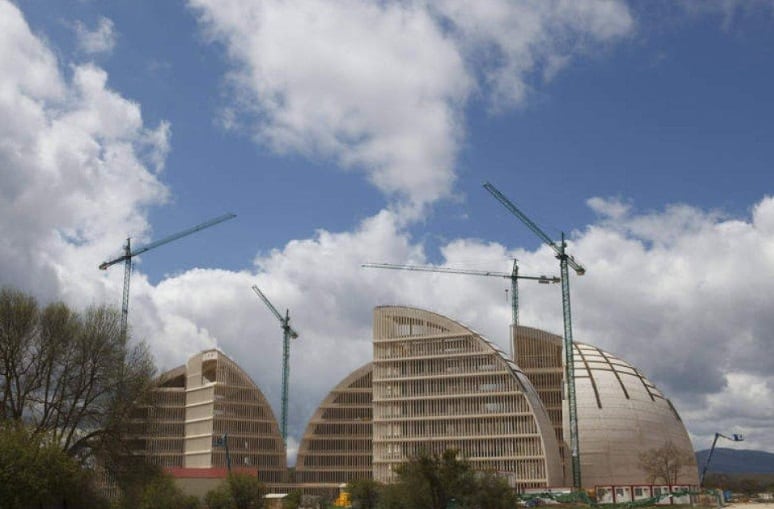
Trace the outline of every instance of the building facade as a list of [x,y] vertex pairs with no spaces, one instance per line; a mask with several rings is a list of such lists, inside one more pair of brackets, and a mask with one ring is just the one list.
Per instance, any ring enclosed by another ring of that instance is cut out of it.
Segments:
[[189,358],[186,364],[164,373],[152,394],[150,404],[138,408],[135,416],[138,427],[132,442],[135,453],[146,456],[150,462],[164,467],[177,476],[185,477],[188,470],[195,470],[200,477],[206,469],[225,474],[229,458],[232,468],[255,472],[263,482],[274,484],[286,481],[287,473],[285,445],[281,437],[278,425],[271,408],[264,396],[246,373],[226,355],[217,350],[207,350]]
[[329,393],[315,412],[309,422],[299,447],[296,463],[296,481],[300,483],[320,485],[325,484],[336,490],[342,484],[355,480],[372,478],[372,364],[368,363],[352,372]]
[[388,483],[394,479],[393,468],[424,451],[441,455],[445,449],[455,449],[477,469],[496,472],[519,489],[562,485],[563,478],[559,448],[551,422],[532,384],[508,356],[479,334],[446,317],[419,309],[395,306],[376,307],[374,314],[373,357],[373,473],[376,480]]
[[[215,483],[226,475],[226,450],[217,440],[227,435],[232,468],[253,472],[271,488],[286,491],[298,488],[308,493],[331,494],[342,484],[359,479],[394,480],[393,469],[423,451],[438,454],[454,448],[477,469],[498,473],[519,491],[568,486],[573,484],[567,456],[567,413],[562,386],[564,373],[561,336],[525,326],[514,329],[514,360],[476,332],[447,317],[416,308],[383,305],[373,311],[373,361],[353,371],[332,389],[311,417],[299,447],[293,483],[288,484],[285,449],[274,414],[264,396],[248,375],[223,353],[213,349],[192,356],[185,365],[166,372],[159,379],[150,404],[138,408],[137,422],[142,424],[132,442],[135,451],[191,483],[192,489],[205,489],[205,477]],[[637,368],[615,356],[589,344],[575,343],[574,352],[582,485],[586,488],[647,485],[647,473],[640,468],[640,456],[669,442],[689,453],[693,451],[686,429],[671,402]],[[695,462],[685,467],[677,479],[682,486],[698,486],[698,473]]]

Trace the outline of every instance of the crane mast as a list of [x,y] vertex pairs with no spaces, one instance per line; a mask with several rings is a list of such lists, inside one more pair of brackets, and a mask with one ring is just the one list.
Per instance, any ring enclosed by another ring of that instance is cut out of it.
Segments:
[[[518,287],[519,271],[517,259],[514,259],[512,269],[510,280],[511,280],[511,292],[512,314],[512,322],[513,328],[511,344],[511,358],[515,360],[517,351],[517,345],[516,340],[517,330],[519,323],[519,296]],[[557,278],[554,278],[550,281],[555,283]],[[540,281],[541,283],[546,284],[547,282]]]
[[[124,248],[125,257],[124,264],[124,276],[122,296],[121,329],[122,336],[125,340],[128,324],[128,310],[130,286],[130,281],[132,269],[131,239],[128,236]],[[104,270],[108,267],[103,267],[104,263],[100,267],[100,269]]]
[[364,263],[361,267],[430,272],[485,276],[509,279],[511,282],[511,293],[512,319],[513,329],[510,348],[511,348],[511,358],[515,360],[516,346],[516,334],[518,323],[518,279],[533,280],[541,284],[557,283],[561,280],[556,277],[549,277],[544,275],[538,276],[527,276],[519,275],[517,260],[514,260],[512,272],[508,273],[492,271],[469,269],[459,269],[442,267],[394,264],[382,263]]
[[114,259],[104,262],[99,265],[99,270],[104,270],[117,263],[124,262],[124,277],[122,302],[121,331],[123,336],[126,336],[128,320],[128,311],[130,287],[130,283],[132,268],[132,258],[138,255],[160,246],[181,238],[230,219],[237,216],[232,213],[228,213],[223,215],[179,232],[150,243],[133,251],[132,252],[130,238],[127,238],[124,248],[124,254]]
[[577,415],[577,404],[573,356],[573,346],[569,276],[569,266],[579,275],[585,275],[585,268],[566,253],[566,243],[563,233],[559,246],[547,235],[528,217],[491,184],[487,182],[483,187],[491,194],[506,208],[521,221],[546,244],[553,249],[560,262],[560,275],[562,286],[562,293],[564,336],[563,341],[565,372],[565,384],[568,403],[571,458],[573,482],[573,487],[577,490],[582,489]]
[[285,443],[287,443],[287,425],[288,403],[289,371],[290,340],[298,338],[298,334],[290,325],[289,310],[286,310],[285,316],[281,315],[259,288],[256,284],[251,287],[279,321],[283,332],[283,356],[281,408],[281,435]]

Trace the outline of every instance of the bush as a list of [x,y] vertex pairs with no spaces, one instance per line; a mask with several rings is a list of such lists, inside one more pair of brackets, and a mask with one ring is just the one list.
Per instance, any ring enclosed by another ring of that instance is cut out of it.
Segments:
[[[377,489],[374,485],[367,488],[366,493],[379,495],[375,507],[382,509],[445,509],[452,506],[461,509],[484,507],[488,509],[515,508],[516,500],[515,492],[505,480],[492,473],[476,472],[468,461],[459,457],[456,450],[446,450],[442,455],[422,453],[395,469],[397,476],[397,482]],[[357,495],[352,493],[353,503]],[[370,495],[366,503],[371,503]]]
[[36,434],[17,424],[6,422],[0,425],[0,499],[3,509],[22,509],[30,507],[45,507],[65,505],[71,507],[104,507],[108,504],[95,490],[91,472],[82,468],[80,464],[66,454],[44,434]]
[[149,483],[145,488],[142,493],[138,509],[197,509],[201,506],[197,497],[184,495],[181,489],[176,486],[172,477],[165,475],[161,475]]
[[225,482],[221,484],[216,488],[210,491],[205,495],[205,499],[208,509],[261,509],[264,504],[263,496],[265,492],[264,486],[256,477],[243,474],[230,474]]

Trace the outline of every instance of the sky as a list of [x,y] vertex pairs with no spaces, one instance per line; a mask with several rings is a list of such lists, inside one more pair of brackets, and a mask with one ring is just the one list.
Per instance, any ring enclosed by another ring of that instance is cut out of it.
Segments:
[[[745,434],[745,443],[724,445],[774,452],[774,135],[774,1],[495,0],[463,1],[294,0],[134,2],[0,0],[0,284],[23,289],[45,303],[61,299],[73,307],[121,306],[122,266],[99,271],[98,264],[119,255],[127,236],[137,247],[231,211],[238,217],[136,257],[128,318],[134,338],[148,342],[160,370],[173,368],[203,349],[217,347],[237,361],[267,396],[279,419],[282,332],[276,319],[250,289],[256,283],[280,311],[288,309],[299,338],[293,342],[290,361],[289,452],[291,463],[307,422],[328,391],[371,357],[371,310],[381,304],[411,305],[443,314],[472,327],[506,350],[510,309],[503,279],[361,268],[368,261],[508,272],[515,257],[524,275],[559,275],[553,252],[481,187],[489,180],[554,240],[566,233],[569,251],[588,271],[571,279],[574,338],[614,353],[636,366],[673,400],[697,450],[709,448],[716,432]],[[560,287],[524,283],[520,285],[520,323],[562,333]]]

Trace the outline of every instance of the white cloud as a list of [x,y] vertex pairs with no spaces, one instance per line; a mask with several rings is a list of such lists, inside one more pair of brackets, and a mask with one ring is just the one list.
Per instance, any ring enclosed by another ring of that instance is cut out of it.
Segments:
[[[772,381],[769,361],[774,352],[768,333],[774,326],[770,311],[774,305],[772,281],[764,275],[774,273],[774,198],[763,198],[753,209],[751,219],[729,219],[684,205],[644,214],[629,211],[594,225],[576,235],[569,248],[586,266],[589,274],[572,279],[575,340],[596,344],[634,364],[672,398],[700,448],[714,435],[707,422],[749,435],[748,445],[765,448],[774,437],[768,423]],[[256,272],[195,270],[138,291],[147,294],[153,306],[134,315],[133,322],[141,324],[144,316],[157,316],[158,324],[148,324],[147,335],[164,339],[154,343],[169,367],[201,347],[216,342],[251,374],[273,403],[279,409],[281,343],[282,333],[274,317],[249,288],[257,283],[279,309],[290,309],[293,326],[301,333],[291,349],[291,432],[297,438],[322,397],[350,371],[369,361],[372,307],[385,304],[411,305],[442,313],[473,327],[506,349],[510,308],[503,291],[510,286],[507,279],[358,268],[365,261],[423,264],[427,262],[423,247],[404,232],[396,215],[384,210],[349,233],[318,232],[314,238],[295,241],[256,259]],[[531,252],[473,239],[454,239],[442,247],[443,266],[509,271],[511,258],[518,257],[523,275],[556,274],[559,266],[546,247]],[[521,282],[521,322],[560,333],[562,328],[560,288]],[[599,199],[599,207],[617,209],[615,200],[608,207]],[[743,399],[735,394],[748,388]]]
[[69,80],[62,75],[53,53],[33,35],[18,8],[7,2],[0,2],[0,137],[0,218],[0,267],[4,283],[32,289],[44,300],[62,296],[80,303],[102,302],[105,292],[103,285],[118,285],[118,273],[103,281],[95,274],[96,266],[106,254],[118,251],[127,231],[141,238],[147,233],[148,226],[143,209],[149,205],[163,203],[168,193],[154,172],[147,170],[144,154],[158,155],[153,162],[157,163],[168,146],[169,127],[164,123],[154,130],[143,125],[139,106],[106,87],[106,71],[92,65],[75,65]]
[[722,391],[709,395],[703,404],[682,413],[691,426],[695,448],[709,448],[715,433],[721,433],[726,436],[741,433],[744,437],[744,443],[735,445],[722,441],[718,442],[717,447],[734,447],[757,450],[771,450],[772,431],[771,424],[774,420],[774,408],[770,403],[774,398],[774,382],[771,375],[760,376],[737,372],[730,372],[726,374],[727,384]]
[[371,349],[371,309],[382,300],[394,300],[396,283],[386,284],[384,274],[366,272],[358,266],[375,254],[392,259],[424,259],[420,246],[413,245],[407,235],[399,230],[394,213],[383,211],[375,216],[365,220],[356,231],[349,233],[333,233],[322,230],[313,238],[295,241],[256,259],[256,270],[239,272],[195,269],[165,280],[155,287],[149,286],[143,277],[133,280],[131,321],[135,334],[150,340],[159,363],[166,368],[174,367],[198,350],[216,345],[233,358],[248,372],[273,404],[275,411],[279,411],[282,331],[274,316],[250,288],[256,283],[279,310],[290,309],[291,324],[301,334],[291,347],[291,434],[299,438],[306,421],[328,391],[351,370],[368,361]]
[[342,166],[362,170],[376,187],[391,197],[408,220],[416,219],[422,212],[422,205],[450,196],[455,179],[455,163],[463,133],[463,110],[476,87],[492,97],[490,102],[500,109],[523,103],[533,75],[553,76],[575,55],[588,49],[594,42],[611,40],[631,32],[633,20],[622,2],[572,1],[524,1],[490,0],[478,2],[387,2],[352,0],[331,3],[319,0],[241,2],[235,1],[190,0],[210,38],[224,44],[234,69],[230,81],[239,97],[219,119],[228,127],[246,126],[260,142],[277,151],[333,158]]
[[[596,344],[637,365],[674,400],[701,447],[715,431],[746,432],[750,446],[770,447],[774,440],[770,426],[772,331],[774,252],[774,198],[765,197],[753,207],[750,218],[729,218],[720,213],[679,204],[644,214],[622,200],[590,199],[601,218],[574,236],[570,251],[587,266],[588,275],[572,280],[575,339]],[[252,271],[192,270],[151,285],[139,270],[133,277],[130,321],[137,335],[149,341],[161,365],[170,368],[202,349],[216,344],[243,366],[278,409],[282,335],[276,320],[249,288],[257,283],[279,309],[288,308],[300,336],[293,344],[291,359],[291,433],[297,438],[322,397],[345,375],[371,358],[371,308],[381,304],[405,304],[426,308],[463,321],[506,348],[510,307],[504,296],[505,279],[360,269],[362,262],[427,263],[423,244],[406,234],[404,216],[390,209],[366,219],[352,232],[318,231],[313,238],[296,240],[258,257]],[[169,126],[146,127],[139,106],[107,87],[106,71],[92,65],[74,65],[71,78],[64,77],[52,52],[34,36],[15,5],[0,0],[0,218],[0,283],[15,285],[46,300],[59,296],[76,305],[118,301],[121,271],[98,272],[95,265],[120,248],[127,231],[142,239],[149,234],[145,210],[167,199],[168,192],[158,175],[169,147]],[[511,257],[519,258],[523,274],[556,274],[557,262],[546,247],[533,252],[472,239],[451,239],[441,250],[445,266],[470,267],[475,259],[479,268],[509,271]],[[559,287],[524,283],[520,286],[522,323],[561,332]],[[399,28],[418,38],[429,18],[415,7],[384,7],[388,19],[372,30],[379,36]],[[306,119],[295,119],[279,100],[277,118],[289,115],[287,139],[319,131]],[[416,107],[449,105],[437,72],[428,82],[429,100]],[[368,103],[364,98],[331,102],[336,126],[350,125],[338,109]],[[299,77],[293,86],[291,102],[306,97]],[[389,144],[389,129],[374,130],[374,140]],[[360,16],[375,16],[382,9],[365,3]],[[448,44],[445,34],[433,31],[428,43]],[[373,119],[356,115],[350,134]],[[412,198],[419,201],[439,196],[438,188]],[[268,87],[286,70],[267,72]],[[347,71],[331,74],[347,83]],[[724,430],[710,430],[707,422],[725,426]],[[352,32],[362,34],[361,26],[353,22]],[[262,129],[283,129],[268,122]],[[468,94],[467,84],[455,93]],[[340,158],[352,147],[335,152]],[[411,193],[408,186],[394,192]],[[413,32],[402,24],[420,27]]]
[[77,39],[77,43],[80,50],[89,55],[102,54],[108,54],[112,52],[115,46],[117,36],[114,29],[114,23],[109,19],[104,17],[100,17],[95,28],[90,30],[84,23],[79,21],[75,23],[74,27]]
[[588,51],[597,44],[626,36],[633,31],[634,21],[624,2],[587,0],[539,0],[533,1],[487,0],[470,3],[460,0],[444,0],[440,2],[429,2],[430,7],[451,22],[462,49],[468,56],[471,67],[478,68],[489,94],[492,107],[497,110],[520,105],[527,99],[534,77],[542,75],[543,79],[552,79],[561,68],[568,64],[569,57]]
[[688,0],[683,0],[677,4],[685,11],[696,16],[720,15],[722,28],[729,31],[738,19],[751,16],[761,17],[762,16],[774,17],[774,1],[770,0],[705,0],[701,2],[697,2]]
[[[731,219],[683,205],[667,207],[664,211],[641,215],[631,214],[593,226],[576,240],[575,253],[588,264],[589,274],[574,282],[574,310],[579,338],[597,342],[640,367],[686,410],[689,425],[704,430],[697,415],[726,418],[719,410],[707,410],[717,407],[712,401],[732,390],[740,375],[772,382],[769,359],[774,353],[769,331],[774,325],[770,310],[774,304],[770,274],[774,273],[774,234],[771,223],[774,212],[774,198],[766,197],[755,206],[750,220]],[[740,404],[752,413],[758,412],[755,406],[770,407],[770,401],[759,393],[750,393],[750,400]],[[754,426],[741,412],[727,418],[737,420],[737,426]],[[770,429],[756,443],[771,443]]]
[[594,197],[587,200],[587,205],[600,216],[614,220],[619,220],[625,217],[629,212],[631,208],[630,204],[625,203],[619,199],[605,199],[598,197]]
[[331,3],[319,0],[289,2],[269,1],[255,3],[192,1],[209,36],[225,43],[234,65],[233,85],[242,95],[241,107],[255,113],[254,131],[259,140],[280,152],[293,151],[312,156],[332,157],[344,167],[363,169],[374,184],[387,194],[402,196],[419,205],[449,194],[454,179],[452,168],[461,131],[460,110],[472,86],[454,45],[448,40],[425,10],[408,4],[388,4],[355,0]]

